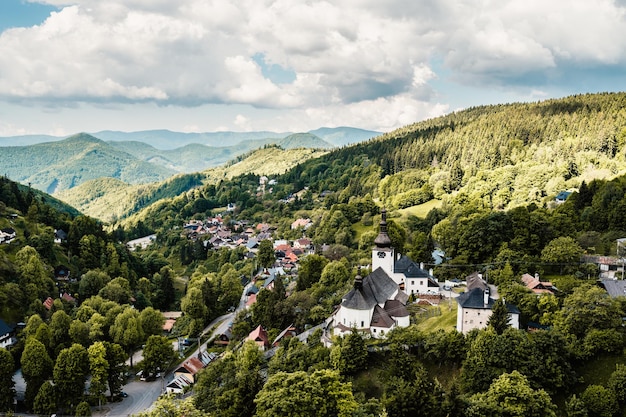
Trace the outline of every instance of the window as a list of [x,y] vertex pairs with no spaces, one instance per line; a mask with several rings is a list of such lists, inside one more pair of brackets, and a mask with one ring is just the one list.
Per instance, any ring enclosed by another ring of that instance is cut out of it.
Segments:
[[364,327],[364,321],[361,321],[361,327]]

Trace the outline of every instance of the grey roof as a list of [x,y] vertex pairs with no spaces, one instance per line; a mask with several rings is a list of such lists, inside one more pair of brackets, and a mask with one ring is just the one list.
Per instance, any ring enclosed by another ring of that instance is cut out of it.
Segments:
[[375,327],[390,328],[394,326],[395,322],[388,312],[384,309],[377,305],[376,304],[374,310],[370,324],[370,327]]
[[1,319],[0,320],[0,335],[4,335],[12,332],[13,330],[12,328]]
[[482,290],[488,288],[487,282],[486,282],[478,272],[475,272],[466,277],[466,281],[467,291],[470,291],[476,288],[480,288]]
[[408,278],[425,278],[429,277],[429,273],[421,268],[413,261],[405,255],[403,255],[395,262],[394,267],[394,271],[397,273],[402,273]]
[[616,280],[608,279],[606,280],[601,280],[600,283],[611,297],[626,296],[626,280]]
[[388,300],[384,306],[385,311],[392,317],[408,317],[409,313],[405,305],[401,302],[397,300]]
[[[466,308],[483,309],[487,309],[491,310],[495,301],[492,297],[488,297],[488,302],[485,307],[484,300],[484,291],[480,288],[475,288],[470,291],[462,294],[457,297],[457,302],[461,307]],[[511,304],[506,304],[507,309],[509,313],[516,314],[520,314],[519,309],[515,306]]]
[[369,310],[377,304],[384,304],[387,300],[391,298],[398,289],[398,285],[385,273],[383,269],[379,267],[363,279],[361,288],[353,288],[344,298],[342,305],[347,308],[359,310]]

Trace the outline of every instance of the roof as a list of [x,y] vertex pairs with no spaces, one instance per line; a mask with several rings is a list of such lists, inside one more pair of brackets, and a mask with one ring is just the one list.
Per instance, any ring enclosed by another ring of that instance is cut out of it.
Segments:
[[[492,297],[488,297],[488,302],[486,306],[484,303],[484,291],[480,288],[475,288],[470,291],[462,294],[456,299],[459,306],[463,308],[482,309],[486,309],[491,310],[495,301]],[[515,306],[511,304],[506,304],[507,309],[509,313],[516,314],[520,314],[519,309]]]
[[531,276],[533,275],[527,274],[523,274],[521,278],[522,282],[524,283],[527,288],[531,289],[534,293],[538,294],[545,293],[552,293],[556,289],[551,282],[545,282],[541,281],[536,277]]
[[171,331],[176,322],[176,320],[174,319],[166,319],[162,327],[163,330],[167,332]]
[[267,332],[260,324],[256,329],[251,332],[246,339],[246,340],[250,340],[254,341],[258,344],[263,343],[261,344],[265,345],[269,344],[269,340],[268,337]]
[[403,255],[399,259],[395,261],[394,268],[394,272],[398,273],[402,273],[408,278],[429,278],[429,273],[423,269],[422,269],[413,261],[405,255]]
[[384,208],[381,213],[380,231],[377,237],[375,238],[374,243],[377,248],[387,248],[391,247],[392,243],[390,238],[387,233],[386,211]]
[[395,321],[393,319],[386,310],[377,305],[376,304],[371,320],[370,327],[374,327],[391,328],[395,325]]
[[600,285],[604,287],[608,294],[612,297],[626,296],[626,280],[615,280],[609,279],[607,280],[601,280]]
[[393,279],[389,277],[383,269],[379,267],[363,279],[361,289],[355,286],[344,298],[342,305],[347,308],[359,310],[369,310],[377,304],[384,304],[387,300],[391,299],[398,290],[398,286]]
[[466,277],[466,282],[467,290],[468,292],[476,288],[481,288],[479,289],[484,290],[489,287],[488,286],[486,281],[482,278],[482,274],[478,273],[479,272],[475,272]]
[[1,319],[0,320],[0,335],[4,335],[12,332],[13,330],[8,324]]
[[278,343],[285,337],[290,335],[292,336],[296,334],[296,330],[295,325],[291,324],[280,333],[275,339],[272,343],[272,345],[276,345]]
[[194,356],[185,361],[175,372],[180,373],[188,373],[194,375],[198,373],[205,366],[201,360]]
[[387,300],[384,306],[384,310],[392,317],[408,317],[409,313],[406,308],[405,304],[398,300]]

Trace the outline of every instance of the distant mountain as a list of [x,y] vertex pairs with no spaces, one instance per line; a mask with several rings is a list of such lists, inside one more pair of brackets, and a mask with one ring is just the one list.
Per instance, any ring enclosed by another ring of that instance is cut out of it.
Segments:
[[[191,144],[199,144],[214,147],[228,148],[249,141],[259,141],[259,145],[249,149],[257,148],[267,143],[275,143],[297,132],[272,132],[268,131],[248,132],[217,132],[191,133],[175,132],[167,130],[152,130],[132,132],[126,132],[106,130],[89,134],[105,141],[120,142],[142,142],[160,150],[173,150]],[[380,132],[348,127],[327,128],[323,127],[306,133],[310,133],[335,146],[340,147],[345,145],[364,141],[380,135]],[[22,136],[0,137],[0,147],[7,146],[24,146],[47,142],[52,142],[64,139],[69,136],[58,137],[47,135],[24,135]]]
[[114,148],[105,142],[87,134],[78,134],[66,139],[27,146],[0,147],[2,158],[2,174],[14,180],[52,194],[60,190],[72,188],[88,180],[104,177],[115,178],[128,183],[136,184],[160,181],[173,175],[174,171],[158,165],[143,161],[127,153]]
[[319,129],[308,132],[319,137],[325,141],[337,147],[345,146],[345,145],[362,142],[382,134],[378,132],[348,127],[328,128],[324,127]]
[[13,146],[25,146],[48,142],[59,141],[66,138],[68,136],[60,137],[48,135],[24,135],[22,136],[0,137],[0,147]]
[[275,143],[285,149],[306,148],[329,149],[334,147],[334,145],[311,133],[297,133],[288,136]]
[[283,133],[269,132],[265,131],[257,132],[219,132],[191,133],[175,132],[167,130],[150,130],[148,131],[129,132],[111,131],[104,131],[93,133],[93,136],[97,137],[106,141],[139,141],[149,144],[158,149],[165,150],[175,149],[190,144],[199,144],[214,147],[227,147],[236,145],[241,142],[251,140],[256,141],[270,139],[277,140],[289,135],[291,132]]

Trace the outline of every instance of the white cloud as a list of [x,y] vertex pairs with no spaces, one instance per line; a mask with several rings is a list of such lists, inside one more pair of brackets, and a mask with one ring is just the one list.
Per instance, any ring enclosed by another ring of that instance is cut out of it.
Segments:
[[[77,103],[145,103],[192,108],[206,104],[243,104],[262,109],[287,109],[283,122],[297,125],[297,115],[332,124],[349,124],[348,119],[371,128],[394,127],[442,112],[447,104],[438,102],[440,84],[455,81],[459,86],[487,88],[511,84],[523,89],[518,95],[534,96],[533,91],[545,91],[546,80],[557,84],[572,67],[623,66],[626,61],[626,22],[624,8],[612,0],[556,0],[478,0],[349,0],[296,2],[288,0],[28,0],[60,7],[43,24],[34,27],[8,29],[0,34],[0,100],[73,107]],[[277,84],[266,78],[253,57],[260,54],[268,65],[277,65],[295,74],[294,82]],[[234,127],[254,126],[255,119],[248,115],[246,121],[234,121]],[[447,72],[444,79],[437,73],[443,66]]]

